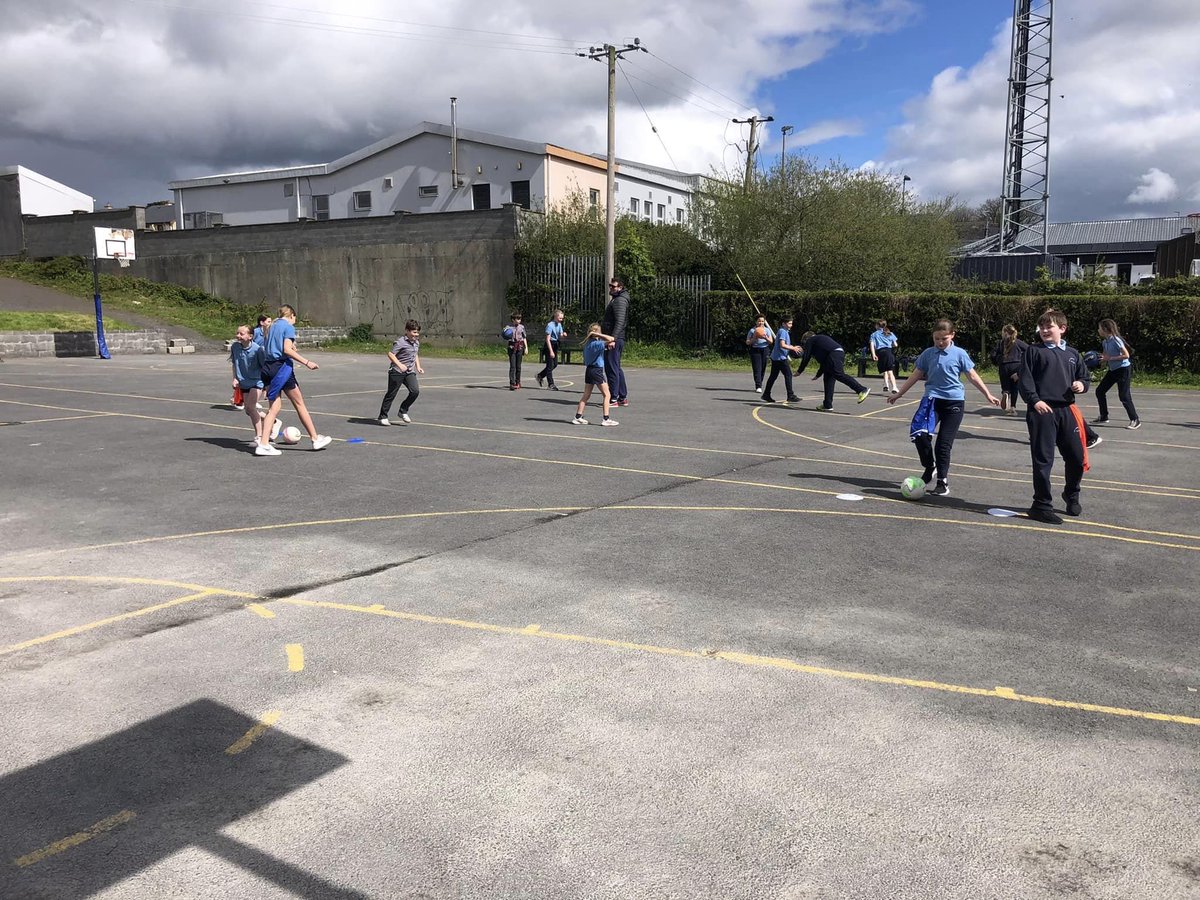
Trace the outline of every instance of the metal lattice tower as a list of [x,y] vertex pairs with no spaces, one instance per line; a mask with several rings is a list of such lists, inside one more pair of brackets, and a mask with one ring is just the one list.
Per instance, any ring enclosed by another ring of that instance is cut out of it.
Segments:
[[1000,234],[1000,251],[1006,253],[1040,253],[1046,257],[1048,241],[1049,159],[1053,0],[1015,0],[1010,68],[1003,186],[1002,191],[1003,209]]

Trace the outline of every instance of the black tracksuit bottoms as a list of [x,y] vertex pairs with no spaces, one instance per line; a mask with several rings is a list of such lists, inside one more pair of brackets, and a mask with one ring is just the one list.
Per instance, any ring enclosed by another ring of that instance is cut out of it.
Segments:
[[1087,464],[1086,435],[1083,419],[1076,404],[1051,406],[1051,412],[1044,414],[1039,413],[1031,406],[1027,407],[1026,418],[1029,433],[1034,487],[1033,508],[1048,511],[1053,509],[1053,498],[1050,478],[1056,450],[1062,455],[1065,468],[1065,486],[1062,496],[1064,502],[1078,501],[1082,479]]

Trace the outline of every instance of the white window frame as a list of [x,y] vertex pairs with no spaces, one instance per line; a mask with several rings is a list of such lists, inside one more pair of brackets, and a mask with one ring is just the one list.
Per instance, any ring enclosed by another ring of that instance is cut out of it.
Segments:
[[[364,191],[354,191],[352,198],[352,209],[357,212],[370,211],[372,208],[372,192],[368,190]],[[365,195],[366,201],[364,206],[362,199]]]
[[418,194],[421,199],[431,199],[439,196],[439,186],[435,184],[433,185],[423,185],[418,187]]

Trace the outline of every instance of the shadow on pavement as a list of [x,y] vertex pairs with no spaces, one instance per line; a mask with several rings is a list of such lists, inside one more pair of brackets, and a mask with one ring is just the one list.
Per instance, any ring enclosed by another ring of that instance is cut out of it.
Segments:
[[220,830],[346,764],[347,758],[276,729],[269,730],[240,755],[230,755],[225,751],[259,723],[238,711],[204,698],[0,778],[0,897],[81,899],[103,891],[189,846],[196,846],[301,897],[347,900],[367,895],[340,887],[264,851],[222,834]]
[[224,449],[238,450],[245,453],[254,454],[254,448],[250,444],[249,430],[247,426],[247,437],[243,439],[228,437],[188,437],[183,440],[190,442],[201,442]]
[[[841,483],[866,496],[874,496],[893,500],[900,498],[899,481],[894,482],[853,476],[840,476],[805,473],[790,473],[789,477],[800,479]],[[952,496],[926,496],[919,500],[910,502],[928,507],[940,507],[988,515],[988,509],[1003,505],[998,503],[983,504],[971,502]],[[919,470],[919,464],[913,463]]]

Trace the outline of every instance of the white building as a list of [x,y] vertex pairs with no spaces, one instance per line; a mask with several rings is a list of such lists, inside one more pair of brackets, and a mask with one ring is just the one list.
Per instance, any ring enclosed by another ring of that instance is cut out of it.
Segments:
[[[509,203],[543,211],[577,194],[593,205],[601,205],[606,186],[606,160],[553,145],[458,129],[455,141],[450,126],[426,122],[329,163],[210,176],[171,182],[178,228],[387,216],[400,212],[420,213],[493,208]],[[617,161],[617,212],[633,215],[635,199],[639,218],[665,223],[686,222],[693,186],[699,177],[627,161]]]
[[67,215],[79,211],[94,212],[94,198],[20,165],[0,167],[0,178],[16,184],[20,214],[42,216]]

